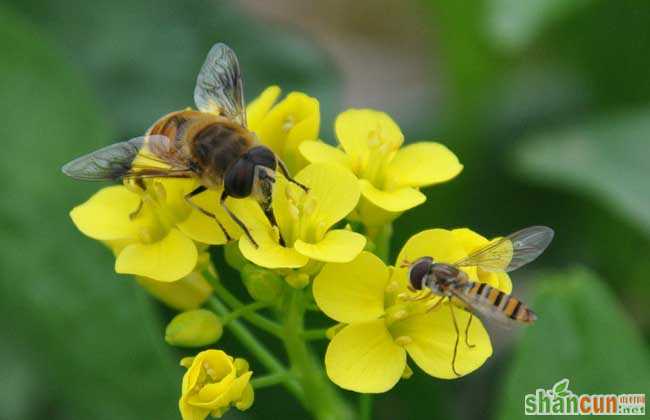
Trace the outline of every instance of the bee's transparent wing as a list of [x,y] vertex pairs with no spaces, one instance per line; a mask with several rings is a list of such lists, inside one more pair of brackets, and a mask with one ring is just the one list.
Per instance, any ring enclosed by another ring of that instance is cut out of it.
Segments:
[[545,226],[532,226],[516,232],[508,236],[494,240],[484,247],[472,253],[465,258],[452,264],[459,267],[468,266],[477,266],[484,270],[492,272],[507,272],[515,270],[537,258],[547,247],[550,243],[554,235],[554,231],[550,228]]
[[117,180],[123,178],[139,176],[146,177],[186,177],[190,175],[189,165],[186,157],[182,155],[178,146],[165,136],[159,135],[151,135],[139,137],[126,141],[110,145],[73,160],[62,167],[63,173],[75,179],[92,181],[111,180]]
[[244,127],[246,126],[245,104],[243,90],[243,81],[237,57],[233,50],[223,43],[217,43],[210,50],[197,78],[194,94],[194,98],[197,108],[202,111],[221,114],[237,122]]

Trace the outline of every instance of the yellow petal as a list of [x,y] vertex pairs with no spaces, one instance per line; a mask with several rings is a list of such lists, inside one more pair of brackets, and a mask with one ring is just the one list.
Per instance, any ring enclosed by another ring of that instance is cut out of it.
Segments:
[[277,86],[270,86],[264,90],[261,94],[248,105],[246,110],[248,127],[253,131],[257,131],[262,123],[264,117],[269,111],[277,100],[282,90]]
[[236,408],[240,410],[240,411],[244,411],[251,407],[254,401],[254,391],[253,387],[249,383],[246,387],[242,393],[241,398],[235,404]]
[[374,205],[389,212],[401,212],[412,208],[426,201],[426,196],[416,189],[409,187],[404,187],[389,191],[379,190],[368,181],[362,178],[359,182],[363,196]]
[[294,249],[281,246],[269,238],[259,236],[255,236],[256,241],[258,241],[259,247],[256,248],[245,236],[242,236],[239,242],[240,250],[245,257],[252,262],[263,267],[270,268],[297,268],[302,267],[308,263],[309,258],[301,254]]
[[[390,327],[393,337],[410,337],[409,343],[405,347],[409,354],[420,368],[431,376],[444,379],[453,379],[457,377],[452,368],[452,362],[456,333],[448,304],[446,304],[428,314],[414,316],[397,322]],[[455,365],[457,372],[462,375],[466,375],[480,367],[493,352],[488,334],[479,319],[474,316],[468,334],[469,343],[476,347],[468,348],[465,342],[464,332],[469,318],[469,313],[455,307],[454,310],[461,335]]]
[[136,210],[140,204],[141,199],[139,195],[130,191],[125,186],[112,186],[101,189],[87,201],[71,210],[70,215],[74,223],[81,232],[90,237],[97,240],[136,239],[140,230],[142,218],[136,218],[134,222],[129,218],[130,214]]
[[[487,245],[490,241],[481,235],[467,228],[452,229],[452,232],[465,249],[468,254],[469,254]],[[500,273],[485,271],[479,268],[477,270],[477,280],[481,282],[486,283],[503,291],[508,294],[512,292],[512,283],[508,274],[504,272],[498,272]]]
[[205,280],[201,274],[195,271],[180,280],[173,282],[163,282],[140,276],[136,276],[137,282],[153,296],[167,305],[172,308],[181,311],[199,308],[211,295],[214,288]]
[[398,151],[388,166],[386,178],[391,187],[409,186],[420,187],[448,181],[458,175],[463,169],[457,158],[450,150],[440,143],[428,142],[420,142],[406,145]]
[[366,242],[365,236],[355,232],[341,229],[329,231],[322,240],[314,244],[308,243],[298,239],[294,244],[294,248],[300,253],[315,260],[327,262],[337,262],[342,263],[351,261],[364,249]]
[[335,383],[342,388],[362,393],[377,393],[389,391],[399,380],[404,370],[406,363],[406,353],[403,348],[395,344],[382,319],[372,321],[350,325],[346,327],[333,338],[328,347],[325,357],[325,364],[328,376]]
[[[214,219],[193,208],[188,217],[183,221],[176,225],[181,231],[194,240],[206,244],[226,244],[226,238],[222,230]],[[201,193],[190,200],[199,207],[215,215],[221,224],[228,232],[231,238],[239,238],[242,232],[239,227],[225,211],[220,204],[221,189],[213,191],[212,190]]]
[[300,141],[317,139],[320,121],[319,105],[318,100],[299,92],[291,92],[287,97],[274,106],[266,115],[256,132],[261,142],[271,148],[283,158],[288,147],[296,150]]
[[182,396],[179,401],[179,409],[181,413],[182,420],[203,420],[207,417],[210,412],[209,409],[199,407],[195,407],[187,403],[185,396]]
[[246,235],[242,234],[239,241],[239,248],[243,256],[250,261],[263,267],[270,268],[297,268],[306,265],[309,259],[292,248],[283,247],[279,243],[279,233],[270,223],[257,203],[250,199],[243,199],[241,200],[233,200],[228,202],[229,207],[245,224],[253,237],[259,246],[255,247],[250,241]]
[[302,237],[302,239],[318,239],[333,225],[349,214],[357,205],[360,195],[359,184],[354,174],[349,170],[339,165],[326,163],[316,163],[308,166],[296,175],[296,179],[308,187],[307,200],[311,199],[315,206],[311,210],[311,214],[301,214],[301,218],[311,225],[317,231],[316,238],[308,238]]
[[371,253],[365,251],[349,263],[327,263],[313,281],[313,294],[318,307],[329,317],[339,322],[348,323],[373,320],[381,316],[384,312],[384,292],[389,279],[389,270],[380,259]]
[[159,241],[149,244],[136,243],[125,247],[116,259],[115,269],[118,273],[139,275],[165,282],[172,282],[187,276],[195,267],[198,256],[197,248],[193,241],[176,229],[171,229],[167,236]]
[[350,157],[341,150],[325,143],[321,141],[306,141],[301,144],[299,149],[302,154],[309,162],[314,163],[324,162],[327,163],[336,163],[351,169],[351,165],[352,165]]
[[[433,258],[435,262],[449,263],[453,263],[467,256],[467,252],[451,231],[443,229],[429,229],[421,232],[411,237],[405,244],[399,254],[393,272],[393,278],[403,285],[407,284],[407,279],[408,267],[400,267],[404,261],[413,261],[424,256],[429,256]],[[474,267],[463,267],[462,270],[466,272],[472,279],[476,280],[476,271]]]
[[337,138],[345,151],[352,159],[354,166],[361,165],[367,156],[370,144],[378,140],[385,144],[388,144],[390,149],[395,150],[400,147],[404,139],[400,129],[394,121],[386,114],[382,112],[369,109],[351,109],[342,113],[336,118],[335,125],[335,130]]

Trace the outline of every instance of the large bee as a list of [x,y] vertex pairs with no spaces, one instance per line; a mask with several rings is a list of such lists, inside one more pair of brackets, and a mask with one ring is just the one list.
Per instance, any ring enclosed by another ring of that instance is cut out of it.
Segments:
[[[258,201],[271,222],[275,224],[271,208],[272,190],[278,168],[287,179],[306,190],[304,186],[292,179],[284,163],[268,148],[258,143],[255,134],[247,130],[242,76],[237,57],[233,50],[224,44],[218,43],[212,47],[198,75],[193,99],[199,111],[190,109],[173,112],[159,119],[144,136],[113,144],[71,161],[62,168],[63,173],[73,178],[83,180],[131,180],[144,189],[144,178],[193,178],[199,180],[200,185],[184,197],[193,208],[216,220],[228,240],[230,236],[215,215],[193,203],[191,198],[209,189],[223,189],[220,200],[222,207],[241,228],[253,244],[258,246],[244,223],[227,208],[226,197],[243,198],[251,196]],[[139,208],[131,215],[136,217]]]
[[465,327],[465,342],[468,347],[473,347],[468,341],[468,333],[474,313],[492,319],[506,326],[514,324],[529,325],[537,321],[537,315],[520,300],[485,283],[474,282],[459,268],[473,266],[489,272],[510,272],[536,259],[549,245],[555,233],[550,227],[541,226],[533,226],[521,230],[500,239],[493,241],[459,261],[453,262],[434,261],[430,256],[423,256],[412,262],[404,261],[402,267],[408,267],[409,289],[413,291],[425,291],[420,295],[414,297],[410,300],[421,300],[433,294],[440,297],[431,310],[448,300],[456,335],[456,339],[452,361],[452,370],[459,377],[455,364],[460,335],[452,301],[454,297],[464,304],[470,313],[470,317]]

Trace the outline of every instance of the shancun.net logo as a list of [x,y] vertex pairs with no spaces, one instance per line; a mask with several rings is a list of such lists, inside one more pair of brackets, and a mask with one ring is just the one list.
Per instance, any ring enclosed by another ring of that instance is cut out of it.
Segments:
[[537,389],[534,394],[526,394],[524,400],[525,415],[645,415],[645,394],[587,394],[577,395],[568,389],[569,380],[565,378],[555,383],[551,389]]

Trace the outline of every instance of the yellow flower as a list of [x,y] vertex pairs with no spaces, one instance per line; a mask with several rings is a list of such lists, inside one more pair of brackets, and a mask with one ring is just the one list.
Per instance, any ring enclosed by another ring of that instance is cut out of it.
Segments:
[[[212,286],[204,277],[202,271],[209,270],[215,277],[217,274],[210,260],[210,255],[206,252],[200,252],[197,264],[195,268],[191,273],[179,280],[172,282],[163,282],[140,276],[135,276],[136,280],[148,293],[168,306],[179,311],[185,311],[199,308],[212,294],[213,290]],[[119,245],[114,243],[108,242],[109,247],[113,248],[114,253],[117,254],[121,249]]]
[[447,181],[458,175],[463,167],[453,153],[442,144],[431,142],[416,142],[403,147],[404,137],[396,123],[385,113],[368,109],[351,109],[340,114],[335,121],[335,130],[341,149],[316,141],[305,141],[300,146],[300,152],[311,162],[334,162],[349,168],[355,173],[359,180],[362,196],[357,209],[353,217],[368,226],[376,227],[391,221],[403,212],[424,202],[426,198],[419,188]]
[[221,350],[205,350],[194,357],[184,358],[180,364],[188,369],[185,374],[182,381],[182,392],[179,402],[179,407],[183,420],[203,420],[210,414],[215,417],[220,417],[233,405],[240,410],[246,410],[253,404],[254,394],[250,381],[252,374],[248,367],[248,363],[243,359],[234,359]]
[[318,139],[320,119],[319,103],[317,99],[300,92],[291,92],[281,101],[276,103],[281,91],[278,86],[272,86],[267,89],[247,107],[247,117],[249,129],[256,133],[261,142],[272,149],[285,163],[292,174],[306,166],[307,162],[298,151],[299,145],[306,140],[314,140]]
[[[115,186],[103,188],[84,203],[74,208],[69,214],[79,230],[87,236],[107,243],[116,253],[115,271],[119,273],[139,275],[163,282],[172,282],[189,275],[197,264],[198,253],[196,241],[202,244],[222,244],[227,241],[216,221],[191,207],[183,197],[197,185],[193,180],[161,179],[149,182],[145,191],[133,187]],[[232,236],[237,237],[234,233],[240,231],[219,205],[219,191],[209,191],[194,197],[193,202],[216,215]]]
[[[370,393],[384,392],[392,388],[405,373],[407,353],[421,369],[431,376],[444,379],[456,378],[452,365],[456,334],[448,302],[434,307],[440,298],[435,296],[423,301],[408,300],[408,268],[388,268],[379,258],[368,252],[363,252],[352,262],[341,264],[326,264],[313,283],[313,295],[320,309],[331,318],[346,325],[333,336],[326,353],[325,364],[329,378],[343,388],[359,392]],[[486,239],[468,229],[447,230],[431,229],[420,233],[409,239],[400,252],[398,262],[407,259],[411,261],[423,256],[430,256],[436,261],[452,263],[467,256],[468,252],[481,246]],[[470,314],[461,307],[455,307],[455,312],[461,335],[455,367],[462,376],[479,368],[493,352],[489,337],[479,318],[473,321],[468,333],[468,340],[474,347],[470,348],[464,343],[464,329]],[[473,281],[486,281],[509,293],[509,278],[478,273],[475,267],[463,267]]]
[[273,197],[273,213],[280,229],[273,227],[258,206],[252,206],[247,203],[234,203],[239,214],[250,230],[259,247],[255,247],[245,235],[241,235],[239,243],[242,254],[249,260],[260,266],[271,268],[294,268],[303,267],[311,260],[330,262],[347,262],[355,258],[364,248],[366,240],[363,235],[344,229],[329,229],[335,224],[344,218],[357,204],[360,195],[358,183],[350,171],[337,165],[320,163],[309,165],[296,175],[296,180],[309,187],[308,193],[283,179],[277,179]]

